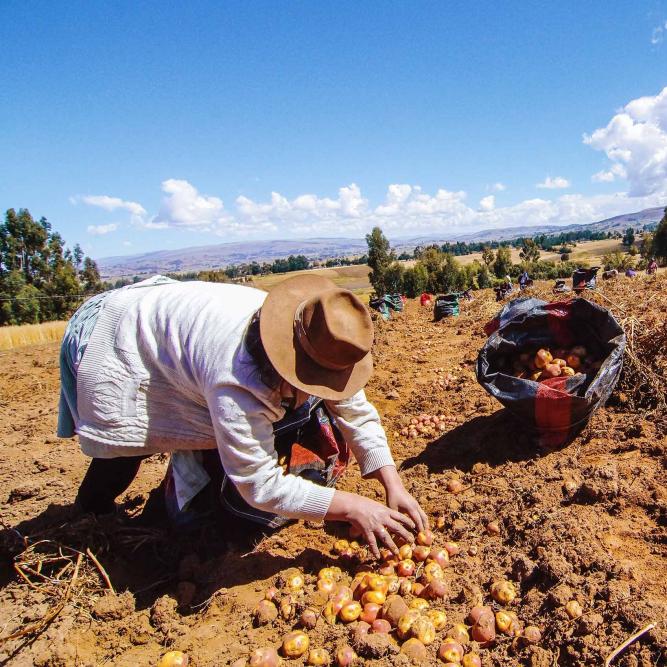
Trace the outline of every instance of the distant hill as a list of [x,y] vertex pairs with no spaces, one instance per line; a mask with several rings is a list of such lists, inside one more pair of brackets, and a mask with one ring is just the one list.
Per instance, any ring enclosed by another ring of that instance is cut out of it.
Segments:
[[[316,238],[312,239],[278,240],[226,243],[158,251],[134,255],[101,258],[97,260],[102,278],[106,280],[119,277],[160,273],[197,271],[253,261],[262,262],[271,262],[276,259],[301,254],[312,260],[363,254],[367,249],[365,239],[341,238]],[[487,230],[465,234],[443,236],[435,235],[392,239],[392,246],[398,250],[409,249],[429,243],[461,242],[499,241],[534,235],[586,230],[620,232],[631,226],[637,228],[658,222],[663,217],[664,207],[656,207],[587,224],[530,226]]]

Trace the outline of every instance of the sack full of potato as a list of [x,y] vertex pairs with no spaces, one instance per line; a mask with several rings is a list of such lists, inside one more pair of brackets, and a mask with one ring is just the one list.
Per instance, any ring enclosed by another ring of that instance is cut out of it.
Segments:
[[489,337],[479,354],[477,364],[477,379],[484,388],[525,424],[526,428],[535,434],[538,445],[551,449],[562,447],[584,427],[593,412],[608,399],[620,376],[626,340],[621,326],[607,310],[583,298],[551,303],[532,298],[512,300],[484,329]]

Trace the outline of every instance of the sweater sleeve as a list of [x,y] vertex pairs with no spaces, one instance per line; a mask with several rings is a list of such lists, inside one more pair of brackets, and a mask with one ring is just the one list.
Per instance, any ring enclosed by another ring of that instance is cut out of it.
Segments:
[[359,464],[362,476],[365,476],[384,466],[395,465],[388,444],[385,432],[380,422],[379,414],[372,404],[366,399],[365,392],[361,390],[350,398],[339,401],[325,401],[327,408],[336,418],[336,422]]
[[268,409],[249,391],[240,387],[226,386],[210,390],[207,400],[212,419],[219,452],[224,470],[246,502],[255,507],[287,518],[322,520],[327,512],[335,491],[294,475],[285,473],[278,463],[278,456],[274,446],[273,428]]

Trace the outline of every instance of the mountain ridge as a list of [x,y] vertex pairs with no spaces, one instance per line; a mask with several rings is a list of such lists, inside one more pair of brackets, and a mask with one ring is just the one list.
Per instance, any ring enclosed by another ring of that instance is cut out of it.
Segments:
[[[104,257],[97,260],[102,278],[106,280],[126,276],[173,272],[199,271],[208,269],[223,268],[230,265],[255,261],[264,262],[299,254],[304,255],[310,259],[319,259],[362,254],[367,250],[365,239],[325,237],[317,237],[310,239],[284,239],[261,241],[224,243],[167,250],[161,250],[133,255]],[[659,221],[663,216],[664,207],[655,207],[636,212],[623,214],[595,222],[564,225],[543,225],[484,230],[454,235],[421,235],[412,237],[390,238],[391,246],[399,251],[430,243],[503,241],[525,236],[587,230],[598,231],[622,231],[629,226],[642,226]]]

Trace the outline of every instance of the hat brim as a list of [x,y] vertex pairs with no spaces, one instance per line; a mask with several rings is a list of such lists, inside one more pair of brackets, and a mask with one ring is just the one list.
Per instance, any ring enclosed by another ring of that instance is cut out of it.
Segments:
[[340,400],[351,397],[365,386],[372,375],[373,367],[372,355],[370,352],[352,367],[341,371],[328,369],[318,364],[301,348],[294,330],[294,319],[297,308],[302,302],[325,290],[338,288],[331,280],[318,275],[308,274],[291,278],[280,283],[270,291],[261,308],[260,315],[260,336],[267,355],[278,374],[293,386],[314,396],[328,400]]

